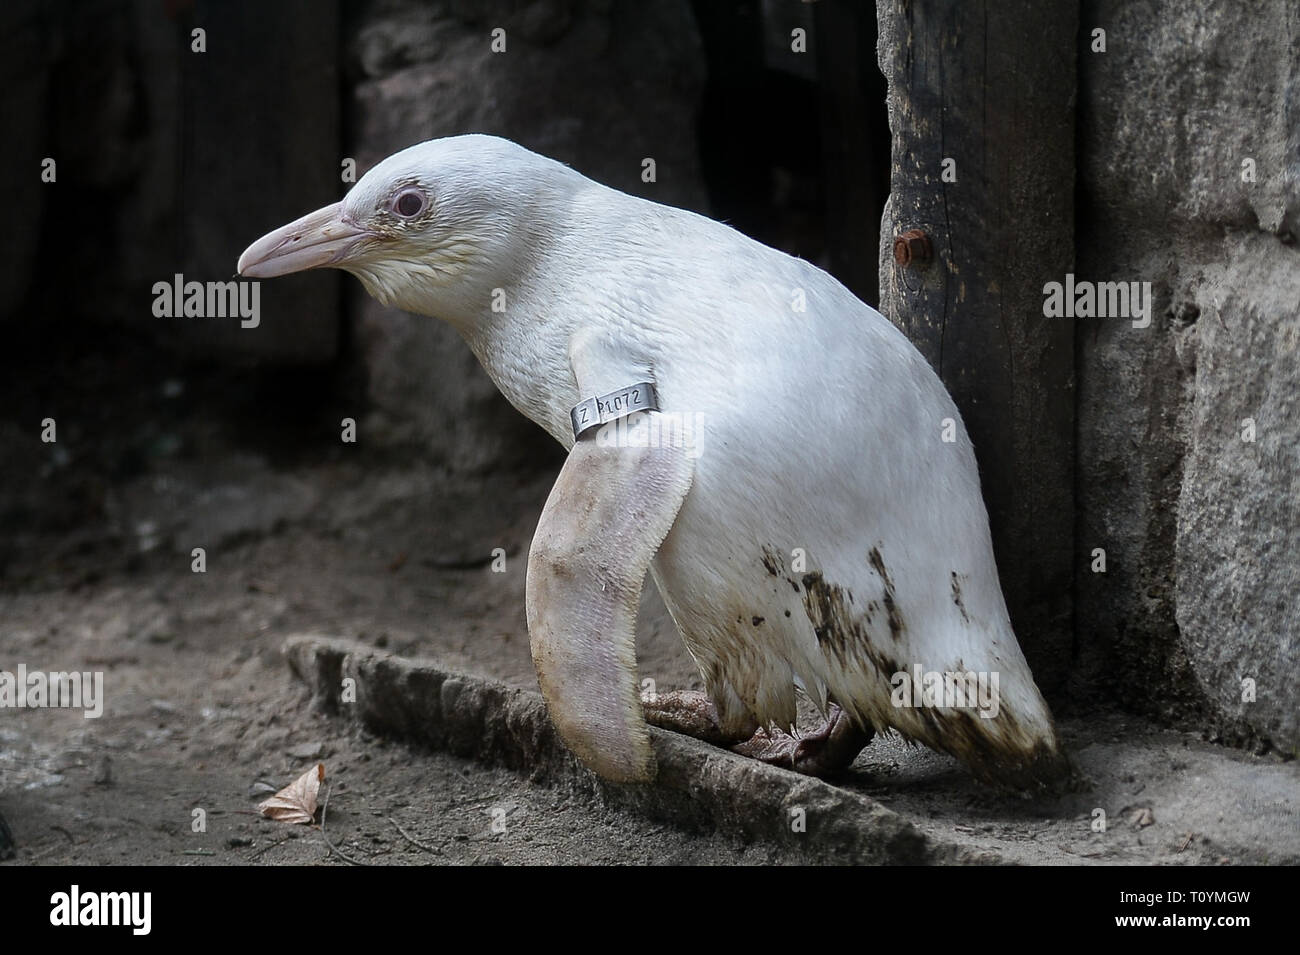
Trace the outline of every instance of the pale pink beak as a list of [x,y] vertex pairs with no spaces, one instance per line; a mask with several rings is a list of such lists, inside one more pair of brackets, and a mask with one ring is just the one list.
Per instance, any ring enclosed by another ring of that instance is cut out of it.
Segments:
[[250,245],[239,258],[237,269],[241,276],[253,278],[270,278],[314,268],[340,265],[347,260],[357,245],[374,235],[344,218],[341,201],[322,208],[267,234]]

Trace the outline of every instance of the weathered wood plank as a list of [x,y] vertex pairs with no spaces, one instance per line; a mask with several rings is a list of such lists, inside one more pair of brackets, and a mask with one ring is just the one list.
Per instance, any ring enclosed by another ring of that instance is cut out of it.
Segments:
[[[1064,687],[1072,649],[1074,414],[1074,329],[1068,321],[1043,317],[1043,283],[1062,280],[1073,265],[1077,0],[878,0],[880,66],[888,81],[892,148],[891,197],[882,223],[881,310],[902,328],[938,370],[961,410],[978,457],[1003,587],[1017,634],[1038,680],[1049,697]],[[894,235],[915,227],[930,235],[934,259],[920,268],[896,266],[890,249]],[[954,160],[955,181],[944,181],[944,160]]]

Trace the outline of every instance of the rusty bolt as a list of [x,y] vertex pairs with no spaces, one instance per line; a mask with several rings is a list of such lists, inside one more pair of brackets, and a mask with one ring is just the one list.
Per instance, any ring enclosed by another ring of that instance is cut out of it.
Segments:
[[904,267],[911,265],[921,265],[930,260],[932,253],[931,241],[924,231],[917,229],[911,229],[894,238],[893,245],[894,258],[897,264]]

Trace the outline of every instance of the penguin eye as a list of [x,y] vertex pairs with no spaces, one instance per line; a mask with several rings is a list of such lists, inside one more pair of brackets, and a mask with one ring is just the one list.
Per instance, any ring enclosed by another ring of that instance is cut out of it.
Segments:
[[392,208],[395,213],[404,218],[412,218],[418,215],[425,208],[425,198],[419,190],[409,189],[398,194],[393,201]]

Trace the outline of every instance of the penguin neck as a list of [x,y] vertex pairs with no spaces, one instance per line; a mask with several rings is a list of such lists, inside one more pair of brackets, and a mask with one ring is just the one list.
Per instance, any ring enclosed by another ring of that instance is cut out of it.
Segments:
[[621,195],[579,177],[582,188],[566,194],[565,200],[526,220],[548,224],[515,234],[511,255],[501,257],[511,265],[477,288],[462,288],[459,307],[442,310],[442,316],[457,328],[493,382],[515,408],[553,435],[566,449],[574,445],[569,411],[581,400],[652,378],[645,356],[653,351],[640,316],[618,309],[623,300],[603,290],[608,278],[592,271],[591,250],[606,248],[618,237],[617,223],[604,220],[610,205],[617,209]]
[[572,446],[573,440],[568,414],[570,408],[580,400],[568,357],[568,344],[575,330],[572,322],[566,314],[550,315],[535,313],[525,317],[508,307],[504,312],[494,314],[488,319],[469,324],[453,323],[498,389],[515,408],[548,432],[567,449]]
[[642,330],[626,323],[615,323],[599,311],[586,312],[578,308],[553,307],[550,302],[522,303],[520,308],[493,315],[492,321],[457,327],[495,385],[517,410],[546,430],[568,450],[574,443],[570,411],[579,401],[613,392],[642,381],[657,381],[653,349]]

